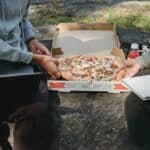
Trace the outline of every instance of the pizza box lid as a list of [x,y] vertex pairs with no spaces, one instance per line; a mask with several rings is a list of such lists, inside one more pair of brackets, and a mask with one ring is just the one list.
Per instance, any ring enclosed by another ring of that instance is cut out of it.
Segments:
[[[54,50],[58,48],[62,49],[63,53],[64,51],[64,56],[75,55],[91,55],[99,53],[102,54],[109,55],[112,49],[115,48],[120,48],[120,43],[118,37],[116,33],[116,26],[113,24],[99,23],[95,24],[75,23],[61,23],[57,25],[57,29],[58,29],[54,36],[53,41],[53,46]],[[52,48],[52,52],[53,54],[53,50]]]
[[[112,55],[119,56],[121,61],[124,61],[124,54],[122,50],[120,48],[120,43],[118,37],[116,33],[116,29],[115,25],[111,24],[104,24],[99,23],[95,24],[73,23],[62,23],[57,25],[58,31],[54,36],[53,43],[52,54],[54,49],[58,50],[59,49],[63,50],[64,56],[81,55],[95,55],[99,54],[108,55]],[[123,83],[119,82],[109,82],[97,81],[90,83],[87,81],[74,81],[48,80],[48,86],[49,90],[64,91],[64,92],[77,91],[106,92],[112,93],[127,92],[131,90]],[[60,57],[60,59],[62,58],[64,57]]]

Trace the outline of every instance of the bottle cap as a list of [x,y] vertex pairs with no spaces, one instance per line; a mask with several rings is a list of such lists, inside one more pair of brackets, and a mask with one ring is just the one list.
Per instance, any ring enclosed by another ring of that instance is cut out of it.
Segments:
[[139,52],[136,50],[131,50],[128,55],[128,58],[132,58],[133,59],[140,56]]
[[139,48],[139,45],[136,43],[132,43],[131,45],[131,49],[136,50],[140,49]]

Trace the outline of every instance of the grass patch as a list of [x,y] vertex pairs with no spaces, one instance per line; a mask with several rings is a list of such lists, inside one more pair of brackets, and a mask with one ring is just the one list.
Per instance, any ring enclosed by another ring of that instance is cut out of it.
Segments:
[[39,26],[43,25],[54,24],[70,22],[75,22],[92,23],[96,23],[100,22],[113,23],[117,25],[119,27],[130,27],[139,28],[142,30],[146,31],[150,31],[150,5],[146,5],[142,7],[137,7],[133,9],[134,8],[114,8],[110,7],[100,10],[103,15],[99,16],[92,16],[92,15],[81,17],[63,17],[59,16],[54,18],[47,16],[40,18],[31,18],[31,21],[34,26]]
[[109,14],[109,15],[107,19],[108,24],[109,23],[113,23],[120,27],[130,27],[139,28],[145,31],[150,31],[150,16],[147,15],[147,16],[144,14],[138,11],[128,11],[127,13],[123,15],[121,14],[117,14],[113,12]]
[[52,24],[57,24],[61,23],[74,22],[90,23],[102,22],[102,19],[101,19],[97,17],[96,18],[94,17],[85,16],[83,17],[62,17],[58,16],[60,17],[50,18],[52,17],[37,18],[30,18],[30,20],[33,25],[34,26],[38,26]]
[[150,11],[150,4],[149,6],[148,4],[144,6],[143,9],[145,11]]
[[35,26],[38,26],[52,24],[57,24],[62,22],[66,23],[64,22],[71,22],[75,19],[74,18],[68,17],[59,17],[53,18],[46,16],[47,17],[37,18],[32,18],[30,19],[32,24]]

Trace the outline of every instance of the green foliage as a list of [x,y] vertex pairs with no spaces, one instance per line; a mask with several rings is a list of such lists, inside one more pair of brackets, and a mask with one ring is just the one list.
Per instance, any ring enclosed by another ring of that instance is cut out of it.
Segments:
[[107,17],[107,22],[109,23],[113,23],[117,25],[117,26],[124,27],[132,27],[139,28],[146,31],[150,31],[150,18],[149,16],[145,16],[145,14],[140,13],[142,12],[134,11],[128,11],[126,14],[122,15],[114,13],[115,12],[110,13],[108,19]]
[[148,5],[145,5],[145,7],[143,7],[144,11],[150,11],[150,5],[146,4]]
[[137,23],[137,27],[142,29],[146,31],[150,31],[150,16],[145,17],[143,16],[140,21],[140,22]]
[[35,26],[38,26],[51,24],[55,24],[68,22],[72,22],[74,19],[70,17],[63,17],[51,18],[47,16],[46,17],[40,18],[32,18],[30,19],[32,24]]

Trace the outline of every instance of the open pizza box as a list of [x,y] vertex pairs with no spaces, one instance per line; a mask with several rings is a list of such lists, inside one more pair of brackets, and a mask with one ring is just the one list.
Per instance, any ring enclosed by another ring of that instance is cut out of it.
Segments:
[[[118,37],[116,33],[116,29],[115,25],[111,24],[100,24],[102,23],[94,24],[72,23],[62,23],[57,25],[58,31],[55,35],[53,41],[53,46],[52,53],[56,50],[61,49],[64,53],[64,55],[57,59],[63,59],[63,57],[77,55],[97,55],[116,55],[121,64],[124,60],[124,55],[122,50],[120,48],[120,43]],[[131,90],[122,82],[98,81],[94,81],[92,82],[86,81],[76,81],[56,80],[48,80],[48,86],[49,90],[53,90],[66,92],[77,91],[105,92],[114,93],[127,92]]]

